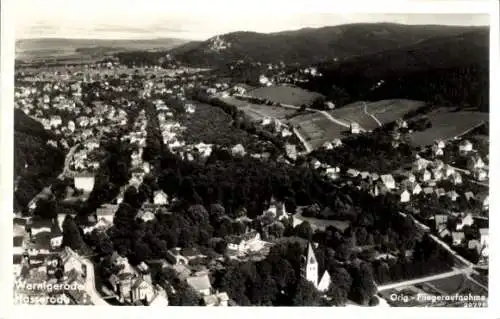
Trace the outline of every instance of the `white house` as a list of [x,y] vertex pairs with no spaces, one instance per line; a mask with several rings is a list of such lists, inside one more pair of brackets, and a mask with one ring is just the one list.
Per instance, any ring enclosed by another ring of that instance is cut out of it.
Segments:
[[460,173],[456,172],[455,173],[451,175],[451,180],[453,184],[457,185],[462,184],[463,180],[462,179],[462,175]]
[[461,244],[465,237],[465,236],[464,232],[452,232],[451,234],[453,242],[453,245],[457,246]]
[[469,170],[473,171],[477,169],[483,169],[485,166],[485,164],[481,157],[477,155],[474,155],[468,159],[468,163],[467,165],[469,169]]
[[396,184],[394,179],[392,175],[390,174],[384,174],[386,175],[381,175],[380,178],[384,184],[387,189],[389,190],[394,189],[396,188]]
[[474,173],[474,177],[479,181],[484,181],[488,179],[488,172],[486,170],[482,169],[476,169],[476,171]]
[[451,166],[450,165],[446,165],[444,169],[444,174],[446,178],[450,177],[451,176],[455,173],[455,169]]
[[413,195],[417,195],[421,193],[422,192],[422,188],[419,183],[414,183],[413,187],[412,188],[412,193]]
[[351,134],[359,134],[360,132],[360,128],[359,123],[355,122],[351,122],[350,124],[350,128]]
[[432,151],[434,156],[442,156],[444,155],[444,151],[442,147],[441,149],[437,144],[432,146]]
[[153,200],[155,205],[167,205],[168,203],[168,196],[161,190],[154,192],[154,196]]
[[52,250],[55,250],[61,247],[63,238],[62,236],[57,236],[50,239],[50,246]]
[[457,201],[456,200],[459,196],[459,195],[456,191],[452,190],[453,191],[449,191],[447,194],[449,198],[453,201]]
[[403,190],[400,194],[400,202],[405,203],[410,201],[410,193],[407,189]]
[[144,222],[147,222],[155,219],[155,215],[151,212],[149,211],[141,210],[137,213],[136,218],[136,219],[140,219]]
[[430,180],[432,176],[430,172],[429,172],[426,168],[422,174],[421,179],[422,182],[426,182]]
[[84,191],[85,192],[90,192],[93,190],[95,182],[95,178],[93,175],[89,174],[81,174],[83,175],[78,175],[74,177],[74,184],[76,189],[80,189]]
[[470,226],[473,224],[474,220],[472,214],[469,213],[462,218],[461,219],[460,223],[457,223],[456,228],[457,231],[461,231],[462,230],[464,226]]
[[462,140],[459,145],[459,151],[463,153],[467,153],[472,151],[473,149],[473,144],[468,140]]
[[420,171],[427,168],[429,162],[426,160],[422,158],[418,158],[413,164],[413,169],[416,171]]

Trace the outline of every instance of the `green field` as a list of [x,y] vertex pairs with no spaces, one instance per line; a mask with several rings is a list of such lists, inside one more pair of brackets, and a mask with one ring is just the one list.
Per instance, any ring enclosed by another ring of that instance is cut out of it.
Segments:
[[233,97],[228,97],[226,98],[222,98],[223,102],[229,103],[235,106],[239,109],[243,111],[255,121],[261,121],[265,118],[284,120],[289,116],[295,113],[295,111],[290,109],[275,106],[261,105],[249,103],[245,101],[240,100]]
[[318,98],[324,97],[318,93],[305,90],[300,88],[289,86],[273,86],[269,87],[263,87],[255,89],[246,94],[253,97],[267,99],[276,102],[297,106],[304,104],[308,105]]
[[348,128],[339,125],[332,122],[322,114],[318,113],[311,113],[313,114],[302,115],[291,118],[290,123],[297,128],[300,134],[304,136],[311,145],[313,149],[319,148],[326,142],[332,141],[336,138],[344,138]]
[[349,122],[357,122],[363,128],[367,130],[372,130],[380,126],[375,119],[368,114],[372,114],[382,125],[393,122],[402,117],[409,112],[423,106],[425,102],[409,100],[397,99],[394,100],[383,100],[375,102],[366,102],[366,109],[367,113],[365,113],[365,102],[356,102],[335,110],[329,111],[329,113],[334,117]]
[[461,111],[455,112],[450,109],[442,108],[426,115],[432,123],[432,127],[423,131],[412,133],[411,138],[412,144],[416,146],[423,146],[432,144],[436,140],[445,140],[460,136],[466,133],[470,130],[479,126],[489,121],[489,114],[480,112],[466,111]]

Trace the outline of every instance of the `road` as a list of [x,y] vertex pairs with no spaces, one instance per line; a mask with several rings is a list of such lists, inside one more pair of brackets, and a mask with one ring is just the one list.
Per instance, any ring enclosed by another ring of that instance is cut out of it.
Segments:
[[91,301],[94,305],[103,306],[108,306],[110,305],[106,302],[98,291],[95,284],[96,279],[95,278],[95,271],[94,266],[92,262],[86,258],[80,256],[79,260],[87,266],[86,271],[85,292],[91,297]]
[[468,268],[457,269],[447,272],[439,274],[427,276],[425,277],[414,279],[401,282],[393,283],[382,285],[377,287],[379,291],[387,290],[409,286],[425,282],[437,280],[454,276],[462,274],[467,274],[473,271],[471,267],[466,267]]
[[306,150],[307,153],[310,153],[313,149],[310,143],[306,141],[306,140],[300,133],[296,128],[293,128],[293,131],[296,136],[297,136],[304,146]]
[[373,118],[376,123],[377,121],[377,123],[381,128],[382,124],[373,114],[372,114],[368,112],[367,107],[367,105],[364,101],[363,104],[363,110],[365,114]]
[[76,172],[72,172],[69,167],[72,158],[76,150],[80,144],[78,143],[71,147],[67,154],[66,154],[63,171],[58,177],[58,179],[64,179],[64,178],[74,174]]

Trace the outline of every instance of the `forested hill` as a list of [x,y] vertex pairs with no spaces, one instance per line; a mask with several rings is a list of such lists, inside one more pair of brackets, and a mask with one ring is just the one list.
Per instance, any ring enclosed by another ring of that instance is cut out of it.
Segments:
[[21,209],[25,207],[33,197],[45,187],[49,186],[51,179],[55,178],[62,170],[65,156],[64,152],[60,149],[47,144],[48,141],[52,139],[55,141],[53,134],[45,130],[41,124],[29,117],[19,110],[15,110],[14,115],[14,178],[17,182],[17,189],[14,195],[14,206]]
[[451,37],[477,28],[467,27],[428,25],[407,25],[387,23],[361,23],[317,28],[307,28],[299,30],[265,34],[253,32],[236,32],[220,35],[203,42],[191,42],[173,49],[169,52],[178,61],[191,65],[215,67],[240,60],[268,63],[278,63],[282,61],[288,64],[298,63],[303,64],[316,63],[322,61],[333,61],[334,57],[340,60],[354,56],[360,56],[411,45],[430,38],[444,36]]
[[357,57],[337,63],[331,63],[319,65],[319,71],[323,73],[322,77],[313,78],[304,87],[322,93],[339,105],[343,105],[360,100],[377,100],[393,98],[404,98],[428,101],[436,104],[463,107],[474,107],[486,113],[489,109],[489,31],[486,27],[451,37],[441,37],[430,39],[408,47]]

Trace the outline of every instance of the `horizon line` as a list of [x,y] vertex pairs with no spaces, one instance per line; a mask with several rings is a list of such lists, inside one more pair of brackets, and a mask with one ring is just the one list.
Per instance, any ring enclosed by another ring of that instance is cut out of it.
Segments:
[[452,27],[475,28],[490,28],[490,24],[476,25],[478,24],[465,24],[461,25],[455,24],[441,24],[437,23],[431,24],[405,23],[381,21],[379,22],[356,22],[333,25],[329,25],[318,27],[304,27],[293,29],[287,29],[279,31],[260,32],[249,30],[237,30],[224,33],[217,33],[202,39],[163,36],[158,36],[149,38],[145,37],[115,37],[117,38],[109,37],[104,37],[97,35],[95,37],[69,36],[46,35],[36,36],[23,36],[15,39],[16,42],[20,40],[39,40],[43,39],[66,40],[96,40],[119,41],[134,41],[167,40],[196,41],[205,41],[218,35],[230,34],[231,33],[244,32],[264,34],[274,34],[304,30],[309,29],[319,29],[333,27],[337,27],[349,25],[364,24],[386,24],[412,26],[435,26]]

